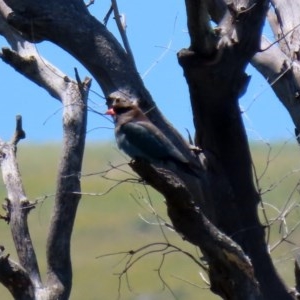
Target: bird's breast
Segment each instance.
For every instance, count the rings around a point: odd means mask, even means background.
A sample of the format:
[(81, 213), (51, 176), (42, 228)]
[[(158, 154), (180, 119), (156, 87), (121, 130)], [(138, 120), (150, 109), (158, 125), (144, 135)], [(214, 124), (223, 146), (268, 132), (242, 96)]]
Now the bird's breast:
[(119, 148), (132, 158), (138, 158), (138, 157), (142, 158), (147, 159), (144, 154), (139, 148), (138, 145), (132, 143), (128, 138), (126, 134), (122, 130), (118, 130), (120, 131), (116, 134), (116, 141)]

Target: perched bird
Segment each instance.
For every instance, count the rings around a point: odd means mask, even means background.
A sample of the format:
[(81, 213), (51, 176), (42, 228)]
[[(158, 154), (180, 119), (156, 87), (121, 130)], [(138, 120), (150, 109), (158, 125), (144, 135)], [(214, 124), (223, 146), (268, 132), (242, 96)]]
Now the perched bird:
[(136, 103), (133, 103), (128, 100), (118, 98), (113, 101), (112, 106), (105, 114), (113, 116), (115, 123), (115, 134), (118, 147), (133, 159), (140, 158), (144, 159), (150, 162), (165, 161), (170, 161), (179, 162), (187, 165), (189, 162), (172, 142), (164, 135), (160, 129), (155, 126), (141, 110)]

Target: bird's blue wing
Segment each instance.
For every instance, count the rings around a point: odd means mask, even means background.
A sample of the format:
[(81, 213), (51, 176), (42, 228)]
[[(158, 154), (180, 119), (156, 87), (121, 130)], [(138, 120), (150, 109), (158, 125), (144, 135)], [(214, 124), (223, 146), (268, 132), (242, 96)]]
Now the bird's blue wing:
[(155, 125), (150, 122), (139, 121), (137, 122), (129, 122), (121, 126), (117, 135), (117, 140), (119, 147), (125, 151), (129, 155), (134, 158), (139, 156), (148, 160), (167, 159), (171, 159), (187, 163), (186, 159), (173, 144)]

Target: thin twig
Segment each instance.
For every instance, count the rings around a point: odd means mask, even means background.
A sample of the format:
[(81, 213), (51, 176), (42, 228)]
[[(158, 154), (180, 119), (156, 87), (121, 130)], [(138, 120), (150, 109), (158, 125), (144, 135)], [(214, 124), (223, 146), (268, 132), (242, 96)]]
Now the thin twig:
[(173, 29), (172, 35), (170, 40), (166, 47), (164, 47), (165, 49), (160, 55), (151, 65), (144, 73), (142, 76), (143, 79), (147, 78), (146, 77), (152, 70), (164, 57), (170, 50), (173, 42), (173, 38), (175, 30), (177, 20), (177, 16), (176, 16), (174, 24)]
[(283, 36), (278, 39), (275, 40), (277, 41), (272, 42), (270, 45), (263, 49), (261, 49), (257, 52), (262, 52), (266, 51), (279, 42), (287, 37), (287, 35), (288, 35), (293, 32), (296, 28), (300, 26), (300, 23), (298, 24), (291, 29), (285, 33), (282, 32)]
[(89, 6), (94, 4), (95, 0), (89, 0), (89, 1), (86, 5), (86, 7), (90, 7)]
[[(126, 50), (128, 57), (133, 67), (136, 69), (135, 61), (134, 58), (128, 39), (126, 33), (126, 21), (122, 22), (118, 7), (117, 2), (116, 0), (112, 0), (112, 6), (116, 23), (123, 42), (125, 50)], [(124, 15), (123, 18), (125, 18)]]
[(22, 127), (22, 117), (21, 115), (17, 115), (16, 118), (16, 127), (15, 132), (12, 139), (10, 143), (15, 146), (17, 145), (20, 140), (25, 138), (26, 136), (25, 132)]
[(251, 164), (252, 162), (252, 167), (255, 180), (256, 188), (259, 194), (260, 204), (264, 218), (266, 225), (265, 225), (267, 229), (267, 233), (266, 238), (267, 244), (269, 244), (270, 236), (270, 226), (269, 221), (264, 204), (263, 199), (262, 201), (261, 193), (260, 180), (259, 180), (255, 165), (252, 159)]
[(155, 242), (143, 246), (139, 248), (134, 250), (124, 251), (113, 253), (106, 254), (98, 256), (97, 258), (102, 258), (117, 255), (125, 255), (121, 261), (127, 258), (127, 260), (123, 269), (120, 273), (117, 273), (118, 277), (118, 300), (121, 296), (122, 279), (125, 274), (128, 289), (133, 292), (133, 290), (130, 284), (129, 276), (128, 272), (134, 265), (147, 256), (159, 253), (161, 252), (162, 258), (157, 269), (158, 275), (163, 284), (163, 287), (166, 287), (172, 294), (175, 297), (174, 293), (170, 287), (165, 281), (163, 277), (161, 272), (166, 256), (173, 253), (180, 253), (185, 255), (191, 259), (195, 263), (206, 271), (207, 269), (195, 256), (188, 252), (173, 244), (168, 243), (164, 242)]
[(158, 275), (160, 279), (163, 284), (163, 288), (165, 288), (166, 287), (167, 289), (171, 294), (174, 298), (174, 299), (178, 299), (175, 294), (171, 288), (167, 283), (162, 275), (161, 271), (165, 260), (166, 255), (170, 254), (171, 253), (175, 251), (170, 250), (172, 251), (170, 251), (163, 253), (161, 260), (161, 261), (157, 270)]
[(105, 26), (107, 26), (108, 21), (113, 11), (113, 9), (112, 5), (111, 5), (103, 20), (104, 27)]
[(285, 241), (290, 243), (291, 242), (287, 240), (291, 235), (300, 225), (300, 221), (298, 222), (297, 222), (295, 226), (290, 230), (288, 234), (285, 235), (278, 241), (272, 246), (271, 245), (270, 250), (271, 252), (275, 250), (281, 243)]

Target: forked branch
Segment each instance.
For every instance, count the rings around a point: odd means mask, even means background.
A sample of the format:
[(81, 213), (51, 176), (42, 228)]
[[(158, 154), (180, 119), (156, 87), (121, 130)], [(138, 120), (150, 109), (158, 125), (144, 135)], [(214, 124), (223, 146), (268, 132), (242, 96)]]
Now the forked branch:
[[(16, 130), (10, 143), (7, 143), (0, 140), (0, 162), (3, 179), (7, 192), (7, 198), (5, 207), (6, 211), (6, 220), (9, 224), (20, 264), (24, 269), (23, 276), (27, 271), (28, 280), (30, 280), (35, 287), (41, 287), (41, 280), (36, 256), (30, 235), (27, 220), (28, 213), (33, 207), (26, 197), (22, 182), (21, 175), (19, 171), (16, 155), (16, 146), (19, 140), (25, 137), (25, 134), (22, 128), (22, 121), (21, 116), (17, 116)], [(2, 273), (6, 271), (8, 272), (7, 276), (10, 277), (11, 267), (10, 269), (11, 263), (2, 257), (2, 262), (7, 268), (0, 269)], [(5, 278), (5, 273), (1, 274), (1, 278)], [(9, 290), (14, 293), (12, 286)], [(21, 270), (20, 265), (17, 269)], [(14, 288), (18, 289), (17, 284)]]

